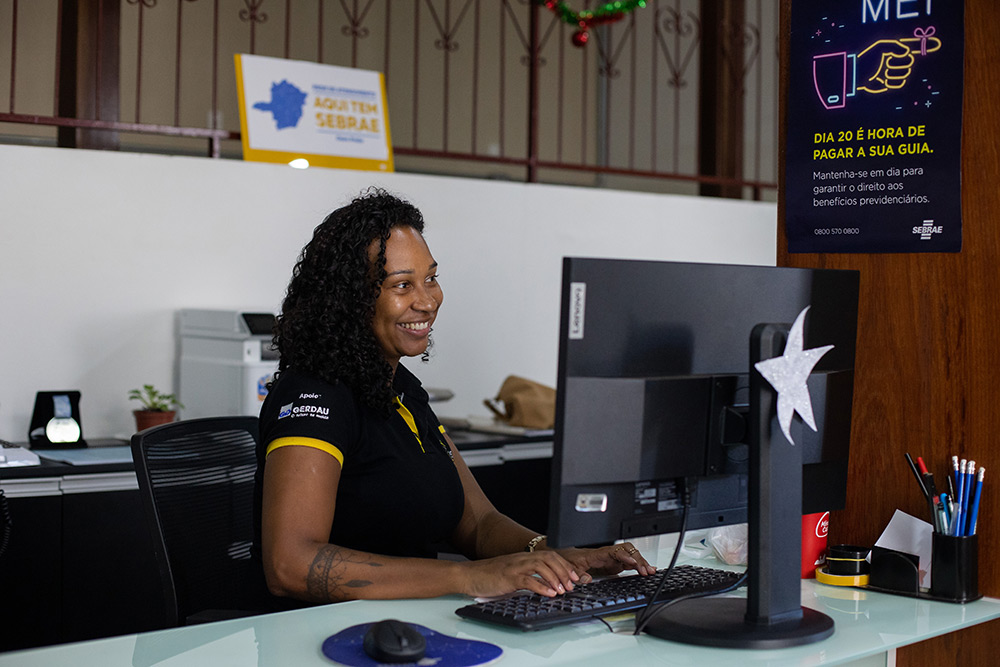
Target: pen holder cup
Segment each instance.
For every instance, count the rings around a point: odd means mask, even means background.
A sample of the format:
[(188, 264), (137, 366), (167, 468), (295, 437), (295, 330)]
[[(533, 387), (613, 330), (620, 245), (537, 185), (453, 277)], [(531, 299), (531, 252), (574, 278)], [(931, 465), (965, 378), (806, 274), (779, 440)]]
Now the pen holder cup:
[(932, 539), (931, 585), (930, 596), (963, 602), (981, 598), (978, 589), (978, 535), (959, 537), (934, 533)]

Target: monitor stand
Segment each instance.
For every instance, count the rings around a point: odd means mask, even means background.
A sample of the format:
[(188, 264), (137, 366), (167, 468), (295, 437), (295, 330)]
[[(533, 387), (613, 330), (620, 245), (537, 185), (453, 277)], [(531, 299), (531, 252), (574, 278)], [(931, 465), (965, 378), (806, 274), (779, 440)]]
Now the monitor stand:
[(750, 342), (750, 475), (748, 493), (749, 522), (748, 581), (748, 598), (703, 598), (680, 602), (665, 609), (648, 622), (645, 632), (657, 637), (683, 643), (729, 648), (774, 649), (808, 644), (830, 637), (835, 623), (828, 615), (801, 606), (801, 532), (802, 460), (800, 448), (788, 442), (781, 430), (776, 417), (776, 393), (754, 366), (757, 361), (782, 355), (789, 328), (786, 324), (761, 324), (754, 328)]

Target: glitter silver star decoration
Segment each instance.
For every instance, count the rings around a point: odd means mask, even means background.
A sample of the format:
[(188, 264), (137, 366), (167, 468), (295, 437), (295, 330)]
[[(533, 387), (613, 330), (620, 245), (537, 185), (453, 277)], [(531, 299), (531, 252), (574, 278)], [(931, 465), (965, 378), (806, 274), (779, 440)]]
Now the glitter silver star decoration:
[(807, 350), (803, 350), (803, 323), (810, 306), (806, 306), (797, 317), (789, 332), (783, 355), (758, 362), (754, 366), (778, 393), (777, 406), (778, 421), (785, 436), (791, 444), (795, 444), (789, 431), (794, 414), (798, 413), (805, 422), (813, 431), (817, 431), (811, 403), (811, 399), (806, 382), (814, 367), (823, 356), (835, 346), (829, 345)]

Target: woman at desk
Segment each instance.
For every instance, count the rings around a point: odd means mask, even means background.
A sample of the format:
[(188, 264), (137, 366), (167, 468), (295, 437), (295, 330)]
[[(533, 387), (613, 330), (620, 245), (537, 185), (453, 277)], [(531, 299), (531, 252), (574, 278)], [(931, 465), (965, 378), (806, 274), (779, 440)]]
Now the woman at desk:
[[(443, 299), (435, 262), (422, 236), (423, 218), (414, 206), (380, 190), (371, 190), (327, 216), (301, 253), (284, 300), (274, 339), (280, 355), (279, 371), (261, 410), (257, 498), (261, 504), (260, 551), (270, 593), (315, 603), (364, 598), (416, 598), (455, 593), (489, 597), (523, 589), (555, 597), (595, 574), (611, 574), (630, 568), (647, 575), (655, 570), (630, 543), (595, 549), (548, 550), (543, 537), (498, 512), (487, 499), (428, 404), (428, 397), (418, 381), (400, 362), (401, 357), (427, 356), (431, 330)], [(450, 543), (470, 559), (462, 562), (436, 559), (438, 544)]]

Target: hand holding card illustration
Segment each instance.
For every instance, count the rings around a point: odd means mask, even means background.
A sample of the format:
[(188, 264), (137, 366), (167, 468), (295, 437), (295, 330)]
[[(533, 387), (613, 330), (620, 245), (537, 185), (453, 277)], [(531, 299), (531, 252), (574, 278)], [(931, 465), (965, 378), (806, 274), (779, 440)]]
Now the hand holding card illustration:
[(820, 54), (813, 57), (813, 76), (815, 89), (823, 106), (828, 109), (845, 108), (847, 97), (852, 97), (859, 91), (876, 94), (903, 88), (910, 76), (917, 55), (924, 56), (941, 48), (941, 40), (934, 36), (935, 27), (914, 29), (913, 37), (877, 40), (857, 54), (842, 52)]

